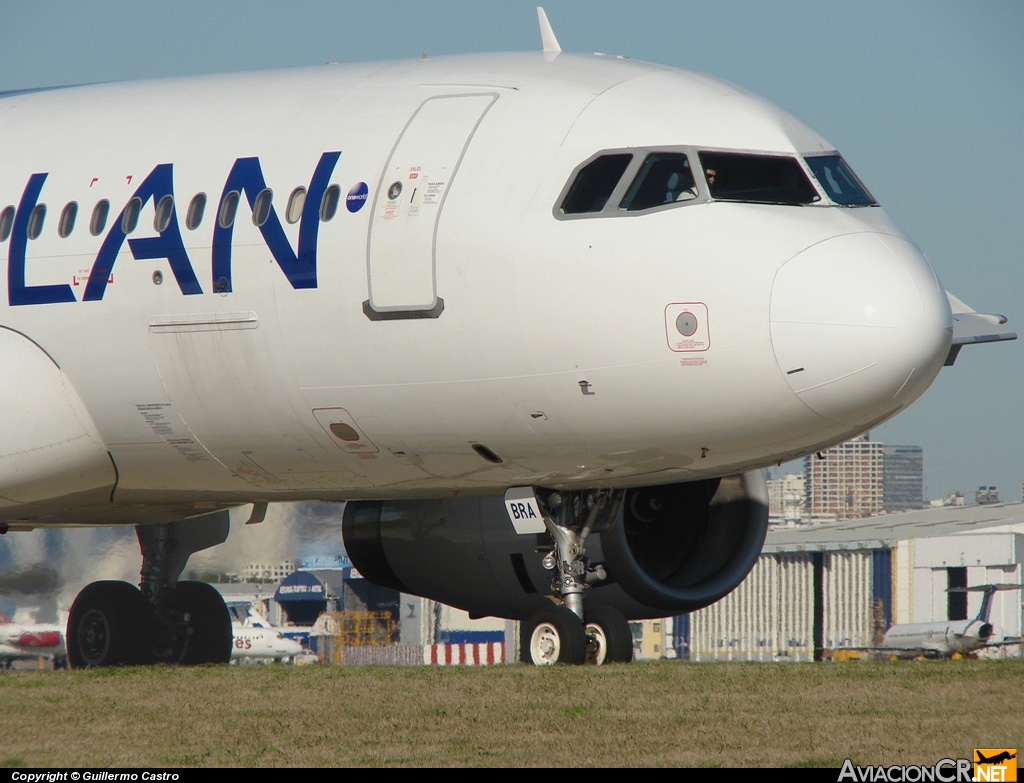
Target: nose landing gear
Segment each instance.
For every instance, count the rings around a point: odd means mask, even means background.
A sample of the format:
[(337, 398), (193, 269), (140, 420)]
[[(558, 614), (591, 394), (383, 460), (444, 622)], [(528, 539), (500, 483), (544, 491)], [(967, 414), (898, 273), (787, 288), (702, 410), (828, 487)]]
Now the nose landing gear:
[(586, 540), (597, 525), (609, 525), (621, 500), (621, 492), (598, 491), (594, 492), (553, 492), (537, 497), (545, 527), (555, 543), (555, 548), (544, 555), (543, 564), (552, 574), (552, 592), (561, 602), (535, 612), (522, 627), (520, 661), (536, 665), (626, 662), (633, 658), (632, 635), (624, 615), (613, 607), (597, 605), (584, 609), (584, 593), (591, 583), (602, 581), (608, 577), (602, 565), (589, 563), (585, 553)]

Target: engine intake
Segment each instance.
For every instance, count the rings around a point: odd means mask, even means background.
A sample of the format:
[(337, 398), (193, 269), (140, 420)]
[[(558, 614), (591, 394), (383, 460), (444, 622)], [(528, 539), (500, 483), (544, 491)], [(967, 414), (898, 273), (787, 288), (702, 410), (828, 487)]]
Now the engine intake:
[(768, 518), (767, 488), (760, 471), (719, 479), (627, 490), (617, 524), (600, 538), (608, 572), (631, 598), (650, 607), (675, 613), (694, 611), (717, 601), (733, 590), (749, 573), (761, 552), (767, 530)]

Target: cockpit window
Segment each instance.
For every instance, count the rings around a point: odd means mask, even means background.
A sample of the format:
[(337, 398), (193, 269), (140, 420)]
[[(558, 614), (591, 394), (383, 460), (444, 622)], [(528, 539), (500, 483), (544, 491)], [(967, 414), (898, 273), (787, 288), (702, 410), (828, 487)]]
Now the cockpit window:
[(645, 159), (640, 169), (621, 202), (619, 208), (626, 211), (636, 211), (697, 198), (697, 189), (687, 155), (680, 153), (650, 153)]
[(800, 205), (818, 202), (820, 197), (797, 160), (791, 157), (747, 154), (741, 153), (701, 151), (699, 156), (708, 184), (712, 199), (749, 202)]
[(561, 206), (561, 213), (566, 214), (577, 214), (601, 212), (633, 157), (630, 153), (606, 155), (599, 157), (580, 169)]
[(806, 162), (817, 180), (830, 198), (836, 203), (847, 206), (862, 206), (873, 205), (877, 203), (839, 154), (805, 158)]

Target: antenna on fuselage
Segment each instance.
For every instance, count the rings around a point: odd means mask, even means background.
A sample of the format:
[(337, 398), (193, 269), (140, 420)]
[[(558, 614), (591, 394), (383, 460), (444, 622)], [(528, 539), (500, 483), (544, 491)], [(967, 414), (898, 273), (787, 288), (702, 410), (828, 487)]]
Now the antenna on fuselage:
[(542, 42), (542, 51), (545, 53), (560, 53), (562, 50), (551, 25), (543, 8), (537, 6), (538, 18)]

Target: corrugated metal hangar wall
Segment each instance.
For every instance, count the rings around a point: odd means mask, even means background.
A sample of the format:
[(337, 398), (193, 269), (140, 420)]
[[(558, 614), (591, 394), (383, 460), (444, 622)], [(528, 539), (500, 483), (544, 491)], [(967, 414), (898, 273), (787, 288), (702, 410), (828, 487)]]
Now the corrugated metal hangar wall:
[(864, 647), (878, 645), (892, 618), (892, 552), (887, 548), (826, 551), (770, 552), (763, 554), (747, 579), (725, 599), (699, 612), (675, 620), (673, 642), (677, 657), (696, 661), (719, 660), (801, 661), (819, 658), (823, 649), (839, 647)]

